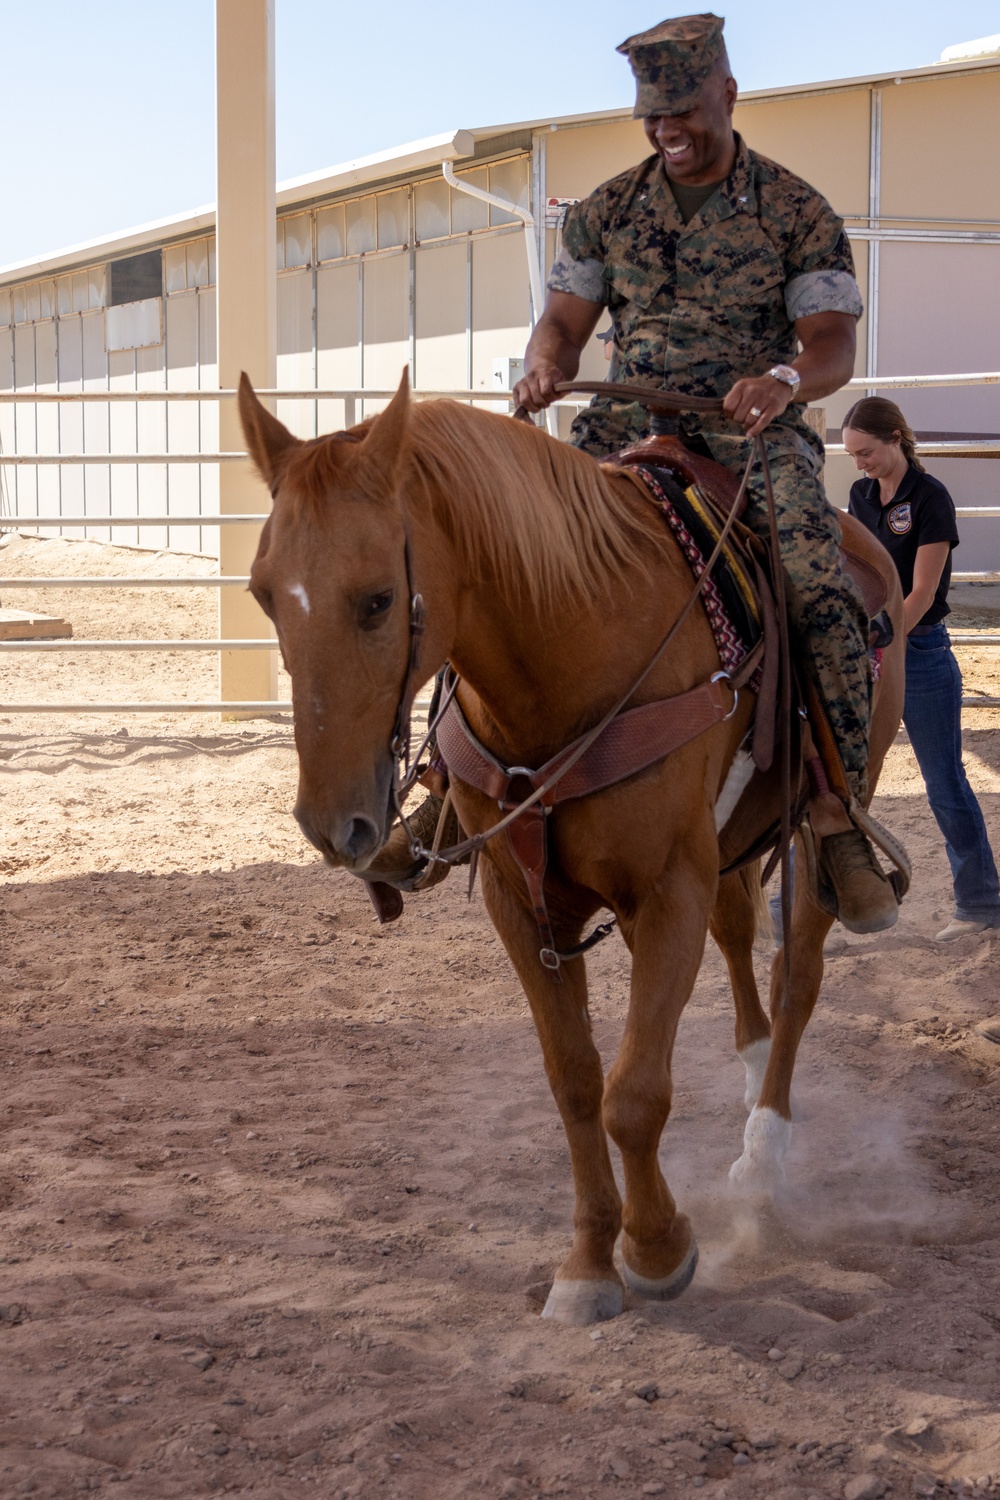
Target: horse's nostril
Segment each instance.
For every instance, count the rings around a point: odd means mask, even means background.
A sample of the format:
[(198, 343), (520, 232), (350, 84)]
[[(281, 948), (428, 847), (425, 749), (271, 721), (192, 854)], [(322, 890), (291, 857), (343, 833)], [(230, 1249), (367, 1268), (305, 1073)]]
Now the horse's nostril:
[(366, 817), (356, 817), (346, 824), (338, 843), (340, 852), (354, 859), (362, 858), (376, 850), (380, 842), (380, 833), (374, 822)]

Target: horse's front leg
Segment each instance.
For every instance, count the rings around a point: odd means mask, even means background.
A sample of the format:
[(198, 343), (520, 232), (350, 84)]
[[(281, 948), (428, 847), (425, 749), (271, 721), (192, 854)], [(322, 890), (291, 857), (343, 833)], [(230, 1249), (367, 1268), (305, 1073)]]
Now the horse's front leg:
[[(671, 1060), (677, 1025), (700, 968), (717, 877), (712, 865), (692, 859), (679, 859), (642, 901), (634, 917), (622, 925), (633, 956), (631, 1000), (620, 1052), (606, 1080), (603, 1115), (607, 1130), (621, 1151), (626, 1188), (622, 1247), (626, 1284), (642, 1297), (666, 1300), (681, 1294), (693, 1277), (698, 1252), (688, 1219), (679, 1212), (659, 1168), (659, 1141), (671, 1107)], [(706, 846), (715, 853), (710, 829)]]
[[(623, 1285), (612, 1260), (621, 1224), (621, 1201), (615, 1182), (602, 1120), (603, 1069), (590, 1029), (584, 960), (576, 959), (562, 964), (560, 984), (539, 961), (540, 940), (534, 917), (500, 872), (490, 862), (483, 862), (482, 879), (484, 898), (490, 915), (523, 984), (540, 1040), (548, 1079), (566, 1131), (576, 1191), (575, 1232), (572, 1248), (558, 1269), (542, 1315), (566, 1323), (581, 1325), (613, 1318), (623, 1310)], [(576, 942), (580, 922), (570, 936), (554, 902), (551, 913), (558, 942)]]

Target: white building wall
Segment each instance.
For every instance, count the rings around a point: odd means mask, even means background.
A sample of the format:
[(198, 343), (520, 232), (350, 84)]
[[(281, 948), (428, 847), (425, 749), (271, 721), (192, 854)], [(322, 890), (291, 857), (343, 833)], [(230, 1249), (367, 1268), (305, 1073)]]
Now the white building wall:
[[(279, 401), (278, 414), (301, 437), (344, 427), (384, 405), (363, 392), (394, 389), (407, 363), (417, 390), (494, 389), (494, 361), (521, 355), (529, 332), (528, 284), (521, 226), (512, 216), (452, 189), (435, 170), (409, 183), (343, 195), (335, 202), (283, 210), (277, 224), (279, 387), (357, 392), (356, 399)], [(971, 166), (946, 183), (908, 160), (909, 139), (952, 135), (974, 103), (986, 119), (1000, 97), (1000, 75), (980, 78), (922, 79), (903, 88), (873, 85), (741, 103), (738, 122), (751, 144), (805, 174), (848, 218), (860, 284), (877, 313), (871, 342), (867, 312), (859, 327), (858, 375), (872, 351), (880, 374), (994, 369), (1000, 336), (1000, 236), (983, 223), (943, 224), (941, 214), (993, 213)], [(215, 384), (214, 240), (204, 233), (163, 249), (162, 343), (107, 353), (105, 266), (84, 267), (0, 291), (0, 389), (212, 389)], [(212, 514), (218, 509), (218, 469), (208, 465), (0, 468), (0, 512), (25, 521), (42, 514)], [(0, 448), (23, 452), (214, 451), (219, 443), (216, 401), (47, 407), (0, 405)], [(540, 214), (547, 196), (576, 197), (640, 158), (647, 150), (639, 123), (619, 118), (535, 131), (533, 154), (505, 139), (508, 156), (462, 168), (458, 177), (526, 205)], [(919, 432), (1000, 433), (1000, 388), (905, 391), (900, 403)], [(946, 459), (929, 463), (964, 505), (997, 504), (1000, 463)], [(218, 553), (217, 527), (146, 527), (114, 530), (117, 540)], [(965, 521), (961, 568), (1000, 568), (1000, 525)], [(881, 229), (872, 210), (873, 98), (882, 88), (882, 215)], [(832, 499), (844, 504), (854, 472), (848, 460), (831, 456), (826, 473)], [(581, 376), (604, 377), (603, 347), (595, 339), (584, 353)], [(842, 391), (827, 403), (828, 426), (835, 431), (855, 393)], [(550, 259), (559, 235), (552, 219), (540, 236)]]
[[(332, 389), (358, 393), (354, 399), (278, 401), (276, 414), (302, 438), (340, 428), (384, 407), (385, 398), (364, 399), (363, 391), (392, 391), (408, 364), (420, 389), (492, 388), (494, 356), (520, 356), (530, 332), (527, 269), (519, 220), (450, 189), (439, 176), (426, 182), (357, 195), (341, 202), (281, 215), (278, 221), (278, 386), (289, 390)], [(205, 235), (163, 248), (163, 297), (107, 310), (104, 265), (0, 291), (0, 389), (95, 391), (210, 390), (216, 386), (214, 238)], [(0, 514), (25, 524), (40, 516), (217, 514), (218, 467), (206, 465), (21, 466), (0, 470)], [(213, 452), (218, 448), (218, 402), (123, 402), (0, 405), (0, 447), (5, 451), (104, 454)], [(138, 526), (73, 529), (66, 534), (218, 555), (218, 527)], [(475, 183), (525, 204), (529, 195), (529, 157), (523, 153), (469, 172)], [(120, 347), (141, 337), (160, 338), (145, 347)]]

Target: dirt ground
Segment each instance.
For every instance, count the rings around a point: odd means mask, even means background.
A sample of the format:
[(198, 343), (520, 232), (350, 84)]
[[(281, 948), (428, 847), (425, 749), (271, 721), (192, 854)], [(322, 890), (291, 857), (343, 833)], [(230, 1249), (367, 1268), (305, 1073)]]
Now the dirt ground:
[[(223, 723), (204, 717), (16, 717), (1, 706), (17, 699), (212, 697), (215, 669), (199, 656), (0, 658), (0, 1002), (3, 1152), (0, 1158), (0, 1495), (57, 1500), (87, 1491), (143, 1500), (210, 1494), (364, 1498), (704, 1496), (740, 1500), (1000, 1493), (998, 1186), (1000, 1050), (974, 1036), (975, 1022), (999, 1009), (996, 939), (986, 936), (940, 950), (929, 938), (951, 913), (946, 861), (905, 739), (894, 750), (876, 810), (909, 845), (917, 875), (897, 929), (877, 939), (831, 934), (824, 994), (801, 1052), (788, 1190), (770, 1214), (753, 1216), (727, 1193), (726, 1170), (741, 1148), (743, 1086), (722, 962), (711, 943), (678, 1043), (674, 1113), (663, 1140), (664, 1170), (702, 1245), (700, 1272), (685, 1298), (668, 1306), (635, 1304), (600, 1329), (566, 1329), (539, 1320), (540, 1296), (568, 1240), (572, 1200), (566, 1151), (524, 1001), (477, 896), (467, 905), (461, 878), (409, 902), (402, 922), (379, 932), (359, 883), (323, 867), (290, 818), (296, 767), (288, 722)], [(2, 604), (67, 613), (80, 637), (212, 635), (215, 599), (193, 592), (17, 593), (15, 576), (206, 570), (206, 561), (54, 540), (0, 549)], [(610, 1061), (626, 1007), (625, 949), (613, 938), (591, 960), (596, 1036)], [(985, 710), (968, 716), (967, 763), (992, 831), (1000, 835), (1000, 737)], [(968, 687), (998, 693), (995, 659), (963, 650)]]

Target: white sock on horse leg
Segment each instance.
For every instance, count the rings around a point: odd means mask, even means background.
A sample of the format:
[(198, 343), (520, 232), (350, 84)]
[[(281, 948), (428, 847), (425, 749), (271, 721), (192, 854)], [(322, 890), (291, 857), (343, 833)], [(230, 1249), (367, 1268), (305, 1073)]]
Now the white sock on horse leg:
[(751, 1191), (768, 1191), (781, 1186), (785, 1180), (783, 1160), (791, 1138), (791, 1123), (769, 1107), (761, 1108), (755, 1105), (745, 1127), (743, 1153), (730, 1169), (729, 1177), (734, 1186)]
[(739, 1051), (738, 1055), (744, 1066), (746, 1078), (744, 1101), (747, 1111), (751, 1111), (758, 1102), (770, 1054), (771, 1038), (763, 1038), (750, 1044)]

